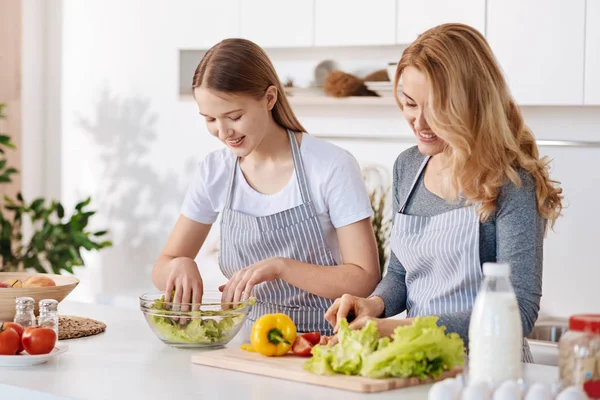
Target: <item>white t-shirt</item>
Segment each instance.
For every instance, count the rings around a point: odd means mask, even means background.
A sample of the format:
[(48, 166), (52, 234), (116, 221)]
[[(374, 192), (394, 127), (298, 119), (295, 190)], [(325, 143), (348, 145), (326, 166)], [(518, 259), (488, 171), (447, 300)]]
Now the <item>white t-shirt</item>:
[[(327, 141), (303, 134), (300, 150), (306, 174), (310, 194), (325, 234), (326, 242), (337, 262), (341, 263), (338, 240), (335, 229), (371, 217), (373, 213), (360, 168), (355, 158), (347, 151)], [(230, 176), (235, 163), (235, 157), (229, 149), (225, 148), (210, 153), (198, 165), (182, 206), (181, 213), (188, 218), (201, 223), (208, 224), (214, 223), (225, 206), (228, 194)], [(257, 217), (275, 214), (302, 204), (296, 173), (292, 174), (290, 181), (277, 193), (268, 195), (259, 193), (248, 184), (237, 163), (234, 193), (231, 206), (233, 210)]]

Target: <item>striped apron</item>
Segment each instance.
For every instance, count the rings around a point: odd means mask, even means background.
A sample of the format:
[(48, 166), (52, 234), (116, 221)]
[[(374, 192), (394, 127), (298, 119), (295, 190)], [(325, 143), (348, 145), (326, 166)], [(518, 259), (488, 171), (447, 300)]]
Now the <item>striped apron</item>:
[[(427, 164), (430, 157), (426, 157), (419, 169), (410, 189), (393, 221), (391, 249), (406, 271), (407, 301), (407, 317), (446, 314), (472, 310), (483, 277), (479, 249), (480, 243), (479, 238), (480, 220), (477, 214), (477, 205), (472, 205), (433, 216), (424, 216), (408, 215), (404, 213), (407, 202)], [(524, 362), (534, 362), (526, 340), (524, 338), (522, 356)]]
[[(281, 257), (317, 265), (332, 266), (337, 264), (325, 241), (323, 230), (310, 195), (299, 147), (294, 134), (288, 130), (295, 171), (303, 204), (272, 215), (255, 217), (231, 209), (238, 159), (235, 164), (231, 174), (228, 197), (222, 215), (221, 226), (221, 244), (219, 256), (219, 263), (222, 273), (229, 279), (238, 271), (268, 258)], [(258, 300), (248, 316), (248, 322), (252, 323), (260, 316), (269, 313), (284, 313), (291, 317), (299, 332), (308, 332), (317, 331), (327, 335), (332, 335), (332, 327), (324, 320), (324, 313), (334, 301), (307, 292), (278, 279), (273, 281), (260, 283), (254, 287), (252, 295)]]

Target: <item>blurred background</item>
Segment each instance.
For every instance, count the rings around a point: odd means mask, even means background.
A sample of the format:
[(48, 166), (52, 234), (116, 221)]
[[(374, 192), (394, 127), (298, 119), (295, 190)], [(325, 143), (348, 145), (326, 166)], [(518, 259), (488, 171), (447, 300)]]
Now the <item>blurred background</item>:
[[(365, 170), (376, 170), (384, 188), (391, 184), (391, 169), (398, 154), (415, 143), (411, 131), (394, 101), (387, 69), (393, 70), (405, 47), (426, 29), (445, 22), (464, 22), (480, 30), (490, 42), (527, 121), (538, 139), (541, 152), (552, 159), (552, 177), (561, 182), (569, 206), (545, 242), (544, 291), (541, 315), (562, 316), (591, 311), (600, 301), (600, 272), (596, 247), (600, 232), (600, 219), (597, 207), (600, 188), (600, 0), (377, 0), (175, 0), (0, 0), (0, 103), (6, 104), (0, 130), (16, 145), (16, 150), (7, 150), (8, 164), (20, 171), (1, 184), (3, 193), (14, 197), (20, 190), (28, 203), (37, 198), (60, 201), (68, 219), (78, 203), (90, 196), (88, 231), (109, 231), (97, 241), (112, 240), (111, 247), (80, 252), (85, 265), (72, 268), (82, 282), (68, 299), (137, 307), (137, 296), (153, 289), (150, 277), (152, 267), (175, 222), (195, 164), (222, 144), (209, 135), (190, 95), (192, 72), (206, 50), (228, 36), (252, 39), (268, 51), (289, 94), (293, 108), (309, 133), (330, 140), (352, 152)], [(224, 281), (216, 262), (219, 229), (213, 229), (197, 260), (210, 298)], [(343, 71), (361, 87), (327, 87), (327, 75), (334, 70)], [(369, 96), (357, 96), (366, 88)], [(372, 189), (380, 184), (369, 180)]]

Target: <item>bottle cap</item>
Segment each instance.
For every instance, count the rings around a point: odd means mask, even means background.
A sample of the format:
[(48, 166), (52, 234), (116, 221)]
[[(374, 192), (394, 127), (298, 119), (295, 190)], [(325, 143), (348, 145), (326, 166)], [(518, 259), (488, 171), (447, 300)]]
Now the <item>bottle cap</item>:
[(571, 316), (569, 320), (569, 330), (577, 331), (595, 334), (600, 335), (600, 314), (581, 314)]
[(17, 297), (16, 300), (16, 304), (25, 304), (34, 303), (34, 299), (30, 297)]
[(44, 299), (39, 301), (39, 308), (42, 310), (56, 311), (58, 306), (58, 301), (54, 299)]
[(510, 276), (510, 265), (506, 263), (484, 263), (483, 268), (483, 272), (484, 276), (501, 277), (506, 277)]

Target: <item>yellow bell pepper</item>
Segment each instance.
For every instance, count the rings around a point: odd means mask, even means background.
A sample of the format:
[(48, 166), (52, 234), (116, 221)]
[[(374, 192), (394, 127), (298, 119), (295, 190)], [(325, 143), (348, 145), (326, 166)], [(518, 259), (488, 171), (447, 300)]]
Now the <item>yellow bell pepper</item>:
[(257, 319), (253, 325), (250, 340), (255, 351), (265, 356), (281, 356), (286, 354), (294, 342), (297, 334), (295, 325), (289, 316), (279, 313), (277, 314), (267, 314)]

